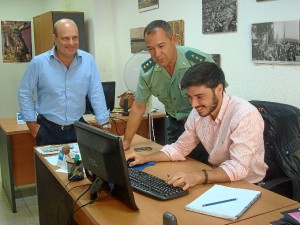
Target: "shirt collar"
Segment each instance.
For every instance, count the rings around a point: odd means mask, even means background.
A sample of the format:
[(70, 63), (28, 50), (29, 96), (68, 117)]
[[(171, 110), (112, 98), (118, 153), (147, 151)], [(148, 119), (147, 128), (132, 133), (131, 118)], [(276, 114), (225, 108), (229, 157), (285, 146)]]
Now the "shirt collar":
[(221, 107), (216, 119), (215, 120), (216, 124), (217, 123), (221, 122), (224, 117), (226, 110), (229, 104), (230, 99), (230, 95), (229, 97), (224, 91), (223, 94), (223, 98)]

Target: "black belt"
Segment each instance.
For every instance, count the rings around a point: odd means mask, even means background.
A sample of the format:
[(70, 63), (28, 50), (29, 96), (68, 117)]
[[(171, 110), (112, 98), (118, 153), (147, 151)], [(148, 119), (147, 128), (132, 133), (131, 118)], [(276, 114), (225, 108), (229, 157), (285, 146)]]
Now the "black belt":
[(62, 130), (66, 130), (66, 131), (74, 129), (74, 125), (73, 124), (69, 125), (60, 125), (48, 120), (43, 116), (40, 113), (37, 117), (37, 123), (39, 124), (43, 124), (49, 128), (59, 129)]

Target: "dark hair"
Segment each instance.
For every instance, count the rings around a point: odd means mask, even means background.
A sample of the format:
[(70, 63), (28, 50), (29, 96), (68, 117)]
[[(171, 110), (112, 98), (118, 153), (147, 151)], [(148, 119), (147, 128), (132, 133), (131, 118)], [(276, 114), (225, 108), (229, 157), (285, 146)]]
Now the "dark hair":
[(214, 63), (208, 62), (201, 62), (195, 65), (194, 65), (187, 70), (184, 75), (181, 81), (181, 89), (185, 89), (191, 86), (195, 86), (204, 85), (209, 88), (215, 88), (220, 84), (224, 85), (223, 86), (223, 90), (225, 87), (225, 77), (223, 72), (221, 68)]
[(153, 33), (155, 33), (157, 28), (160, 28), (164, 30), (167, 36), (167, 37), (171, 38), (173, 35), (173, 31), (170, 25), (166, 21), (162, 20), (154, 20), (147, 25), (144, 30), (144, 36)]

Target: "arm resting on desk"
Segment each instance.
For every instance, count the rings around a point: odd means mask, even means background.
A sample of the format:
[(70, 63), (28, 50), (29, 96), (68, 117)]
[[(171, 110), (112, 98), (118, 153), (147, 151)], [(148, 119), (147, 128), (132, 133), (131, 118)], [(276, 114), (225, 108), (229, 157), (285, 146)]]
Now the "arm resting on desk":
[(134, 101), (131, 108), (128, 121), (127, 122), (126, 128), (124, 136), (123, 143), (124, 150), (128, 150), (132, 141), (133, 138), (139, 127), (144, 113), (146, 108), (146, 104), (140, 103), (136, 101)]

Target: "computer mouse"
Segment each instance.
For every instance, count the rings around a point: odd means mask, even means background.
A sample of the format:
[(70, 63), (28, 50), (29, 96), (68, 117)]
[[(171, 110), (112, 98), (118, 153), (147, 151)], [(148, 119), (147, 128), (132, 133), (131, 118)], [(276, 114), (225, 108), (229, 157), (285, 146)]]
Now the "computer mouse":
[(128, 159), (127, 162), (127, 166), (130, 167), (129, 164), (135, 160), (133, 159)]

